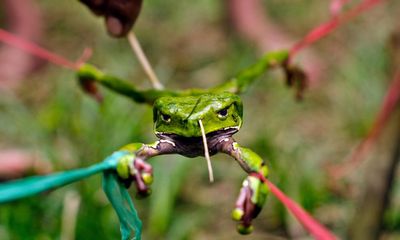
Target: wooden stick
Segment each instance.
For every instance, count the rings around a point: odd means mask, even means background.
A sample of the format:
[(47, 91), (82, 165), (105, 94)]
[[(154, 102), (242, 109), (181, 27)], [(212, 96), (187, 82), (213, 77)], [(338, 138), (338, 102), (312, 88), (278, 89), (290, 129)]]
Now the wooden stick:
[(206, 136), (204, 128), (201, 120), (199, 120), (199, 123), (201, 130), (203, 140), (204, 148), (204, 154), (207, 161), (208, 170), (209, 174), (209, 178), (210, 182), (214, 182), (213, 171), (210, 158), (209, 153)]
[(163, 86), (157, 77), (145, 54), (142, 49), (138, 40), (135, 34), (131, 31), (128, 35), (128, 40), (134, 52), (147, 75), (153, 87), (154, 88), (160, 90), (164, 88)]

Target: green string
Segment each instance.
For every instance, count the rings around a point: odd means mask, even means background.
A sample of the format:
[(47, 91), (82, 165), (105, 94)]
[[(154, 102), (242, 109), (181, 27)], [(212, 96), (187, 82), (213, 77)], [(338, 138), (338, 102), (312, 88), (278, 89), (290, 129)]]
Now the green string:
[(102, 162), (86, 168), (62, 172), (44, 176), (35, 176), (0, 184), (0, 204), (13, 201), (40, 193), (46, 191), (61, 187), (68, 184), (78, 181), (98, 173), (103, 172), (103, 189), (116, 212), (120, 222), (120, 229), (122, 237), (122, 240), (126, 240), (130, 239), (139, 240), (141, 239), (141, 234), (142, 224), (138, 216), (132, 201), (127, 190), (120, 182), (115, 172), (119, 159), (124, 156), (131, 153), (124, 151), (118, 151), (109, 156)]

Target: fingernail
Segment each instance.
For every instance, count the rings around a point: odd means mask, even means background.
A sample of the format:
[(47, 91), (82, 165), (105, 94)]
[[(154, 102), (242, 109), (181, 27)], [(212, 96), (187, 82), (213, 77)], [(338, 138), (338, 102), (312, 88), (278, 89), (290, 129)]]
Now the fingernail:
[(106, 19), (106, 23), (107, 29), (109, 33), (110, 34), (115, 37), (119, 37), (122, 36), (123, 32), (123, 25), (119, 19), (115, 17), (111, 16), (107, 16)]

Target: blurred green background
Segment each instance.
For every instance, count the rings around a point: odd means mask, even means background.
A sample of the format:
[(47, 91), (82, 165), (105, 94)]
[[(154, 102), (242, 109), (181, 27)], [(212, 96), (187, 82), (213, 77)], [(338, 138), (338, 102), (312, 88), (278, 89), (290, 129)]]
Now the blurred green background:
[[(271, 180), (339, 236), (344, 236), (355, 208), (355, 192), (363, 186), (361, 180), (364, 164), (352, 174), (350, 180), (351, 189), (333, 191), (325, 168), (328, 164), (341, 162), (367, 133), (378, 111), (391, 75), (390, 62), (387, 46), (390, 34), (395, 30), (400, 2), (390, 1), (347, 24), (312, 47), (317, 52), (323, 67), (319, 84), (308, 90), (302, 102), (295, 102), (293, 91), (285, 86), (281, 72), (267, 73), (244, 96), (244, 126), (235, 138), (244, 146), (251, 148), (267, 160)], [(16, 147), (36, 152), (46, 161), (51, 162), (55, 171), (59, 171), (88, 166), (99, 161), (123, 145), (132, 142), (154, 142), (151, 108), (133, 103), (104, 89), (105, 101), (100, 105), (80, 90), (73, 72), (50, 64), (28, 77), (17, 91), (0, 93), (0, 148)], [(260, 215), (254, 222), (256, 231), (250, 236), (237, 235), (230, 213), (245, 174), (235, 161), (222, 155), (212, 157), (216, 181), (210, 185), (205, 161), (201, 158), (189, 159), (174, 155), (158, 157), (150, 160), (155, 170), (153, 193), (149, 198), (133, 201), (144, 223), (144, 239), (307, 239), (303, 229), (272, 195)], [(241, 39), (228, 22), (226, 2), (210, 0), (188, 1), (145, 0), (135, 31), (162, 82), (169, 88), (211, 87), (234, 75), (241, 69), (253, 63), (262, 53), (251, 43)], [(79, 196), (80, 204), (76, 219), (75, 239), (118, 239), (120, 235), (117, 217), (101, 189), (101, 177), (96, 176), (55, 191), (0, 206), (0, 239), (63, 239), (66, 230), (61, 227), (68, 210), (68, 196)], [(93, 47), (94, 55), (89, 61), (109, 73), (130, 80), (141, 88), (149, 88), (150, 84), (126, 41), (113, 39), (106, 35), (102, 19), (96, 18), (77, 1), (39, 0), (44, 21), (44, 36), (41, 44), (69, 59), (77, 59), (85, 46)], [(328, 19), (329, 1), (310, 0), (306, 1), (273, 0), (264, 2), (265, 10), (282, 30), (289, 32), (298, 40), (313, 27)], [(396, 180), (395, 191), (384, 225), (387, 239), (400, 239), (400, 194)], [(382, 152), (390, 151), (383, 142), (369, 155), (368, 160), (379, 160)], [(295, 61), (307, 66), (301, 55)]]

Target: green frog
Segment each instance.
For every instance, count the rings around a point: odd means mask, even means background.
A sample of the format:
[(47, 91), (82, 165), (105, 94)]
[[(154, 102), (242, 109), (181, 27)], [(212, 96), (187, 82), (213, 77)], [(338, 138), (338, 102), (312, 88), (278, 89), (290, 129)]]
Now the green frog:
[[(118, 175), (125, 180), (133, 179), (140, 195), (146, 195), (150, 193), (149, 185), (152, 181), (152, 167), (145, 161), (151, 157), (166, 154), (179, 154), (191, 158), (205, 155), (205, 146), (202, 136), (202, 125), (203, 128), (209, 155), (214, 155), (218, 153), (224, 153), (234, 158), (247, 173), (257, 173), (261, 172), (266, 178), (268, 173), (267, 167), (261, 157), (249, 149), (240, 146), (232, 137), (242, 126), (243, 106), (240, 98), (235, 94), (224, 92), (222, 93), (208, 93), (194, 96), (172, 97), (162, 97), (156, 100), (153, 108), (154, 124), (154, 131), (159, 140), (151, 144), (130, 144), (122, 149), (132, 151), (132, 155), (119, 162), (117, 169)], [(248, 176), (244, 181), (236, 206), (232, 214), (233, 218), (239, 222), (238, 231), (243, 234), (250, 233), (252, 229), (251, 221), (260, 211), (265, 201), (268, 191), (267, 187), (256, 176)]]
[(145, 161), (152, 157), (167, 154), (179, 154), (191, 158), (201, 156), (206, 156), (211, 181), (213, 180), (211, 164), (209, 157), (218, 153), (224, 153), (234, 158), (248, 175), (244, 180), (231, 217), (238, 222), (237, 231), (242, 234), (247, 234), (253, 231), (252, 221), (260, 212), (268, 194), (268, 187), (259, 179), (258, 174), (268, 177), (268, 169), (261, 157), (251, 150), (239, 145), (233, 136), (241, 128), (243, 121), (243, 104), (238, 94), (244, 92), (253, 82), (259, 76), (269, 68), (284, 65), (289, 53), (285, 51), (280, 51), (267, 54), (257, 63), (242, 71), (234, 78), (216, 87), (208, 89), (193, 89), (177, 91), (152, 89), (141, 91), (128, 82), (106, 74), (91, 65), (83, 65), (78, 72), (78, 78), (81, 83), (95, 82), (130, 98), (137, 103), (146, 103), (153, 106), (154, 132), (158, 140), (152, 144), (133, 143), (121, 148), (132, 153), (121, 158), (117, 167), (118, 176), (125, 182), (127, 187), (133, 182), (137, 189), (139, 195), (150, 195), (150, 188), (153, 178), (152, 167)]

